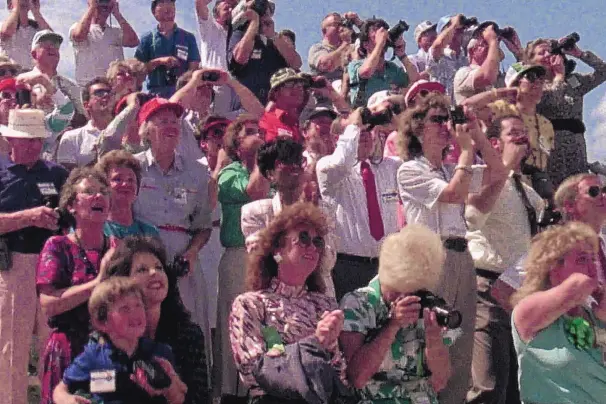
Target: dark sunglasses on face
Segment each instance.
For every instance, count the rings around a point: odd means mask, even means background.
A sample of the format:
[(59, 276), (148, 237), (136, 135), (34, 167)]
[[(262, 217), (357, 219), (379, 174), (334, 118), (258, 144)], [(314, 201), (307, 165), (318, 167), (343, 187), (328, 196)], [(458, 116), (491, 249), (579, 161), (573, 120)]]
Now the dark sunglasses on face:
[(587, 193), (590, 197), (595, 198), (599, 196), (601, 194), (606, 194), (606, 186), (600, 188), (599, 186), (595, 185), (594, 186), (590, 186), (587, 191)]
[(532, 71), (525, 73), (523, 76), (523, 78), (527, 79), (529, 82), (533, 83), (537, 81), (538, 80), (543, 78), (543, 76), (534, 71)]
[(225, 132), (225, 128), (214, 128), (216, 129), (212, 129), (209, 131), (209, 135), (214, 138), (221, 138), (224, 136)]
[(116, 73), (116, 76), (131, 77), (134, 75), (130, 72), (126, 71), (120, 71)]
[(450, 117), (447, 115), (436, 115), (428, 117), (429, 121), (433, 123), (442, 125), (446, 123), (450, 120)]
[(108, 89), (97, 89), (92, 92), (93, 97), (94, 96), (100, 98), (104, 97), (109, 95), (111, 91)]
[(307, 231), (303, 231), (299, 233), (298, 238), (298, 243), (305, 247), (308, 247), (313, 244), (314, 247), (318, 249), (323, 249), (325, 245), (324, 239), (322, 237), (318, 236), (312, 238), (308, 232)]
[(17, 70), (15, 69), (10, 69), (0, 68), (0, 76), (6, 76), (8, 75), (12, 76), (16, 76), (17, 74)]

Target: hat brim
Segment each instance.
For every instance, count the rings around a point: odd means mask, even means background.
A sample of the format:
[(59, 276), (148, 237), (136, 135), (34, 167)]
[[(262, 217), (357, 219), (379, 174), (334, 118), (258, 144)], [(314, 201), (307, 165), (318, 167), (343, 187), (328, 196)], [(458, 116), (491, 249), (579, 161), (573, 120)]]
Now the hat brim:
[(179, 119), (183, 114), (184, 112), (184, 108), (179, 104), (175, 103), (167, 103), (159, 105), (151, 111), (149, 112), (144, 121), (145, 122), (149, 121), (151, 118), (159, 112), (165, 110), (172, 110), (176, 115)]
[(52, 42), (59, 46), (61, 45), (63, 41), (63, 37), (61, 35), (54, 33), (48, 33), (39, 37), (35, 43), (33, 44), (32, 49), (33, 49), (37, 46), (42, 42), (47, 41)]
[(274, 94), (276, 90), (284, 84), (288, 82), (295, 81), (300, 81), (304, 83), (304, 85), (307, 81), (305, 78), (301, 77), (290, 77), (275, 83), (270, 89), (268, 93), (268, 97), (273, 97)]
[(428, 82), (422, 84), (408, 92), (405, 97), (405, 102), (408, 107), (410, 101), (414, 100), (419, 93), (424, 90), (431, 92), (437, 92), (441, 94), (446, 94), (446, 89), (442, 84), (438, 82)]
[(540, 75), (545, 76), (547, 72), (545, 68), (542, 66), (538, 65), (534, 65), (522, 69), (521, 71), (516, 74), (514, 78), (511, 82), (507, 87), (512, 87), (518, 84), (523, 75), (529, 72), (534, 71)]
[(15, 138), (40, 139), (44, 139), (49, 137), (49, 135), (46, 131), (38, 133), (32, 133), (16, 130), (9, 127), (5, 125), (0, 125), (0, 135), (6, 138)]
[(328, 109), (324, 109), (322, 110), (312, 111), (305, 120), (306, 122), (320, 116), (327, 115), (331, 117), (333, 119), (334, 119), (339, 115), (333, 110)]
[(492, 21), (485, 21), (478, 25), (473, 31), (471, 35), (471, 38), (478, 38), (478, 35), (480, 35), (482, 31), (488, 27), (488, 26), (493, 25), (497, 26), (496, 22)]
[(206, 132), (218, 126), (220, 126), (222, 125), (227, 127), (232, 122), (226, 119), (224, 120), (217, 120), (210, 123), (203, 127), (202, 132)]
[(436, 31), (437, 33), (437, 22), (436, 24), (432, 24), (432, 25), (427, 27), (418, 33), (415, 37), (415, 42), (418, 42), (421, 36), (426, 33), (430, 31)]

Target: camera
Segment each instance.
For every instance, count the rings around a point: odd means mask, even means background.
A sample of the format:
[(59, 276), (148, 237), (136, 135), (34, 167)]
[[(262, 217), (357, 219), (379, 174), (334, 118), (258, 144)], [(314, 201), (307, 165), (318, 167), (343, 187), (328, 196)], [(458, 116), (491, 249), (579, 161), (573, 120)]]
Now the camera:
[(530, 177), (531, 181), (532, 187), (542, 199), (548, 200), (552, 200), (555, 192), (553, 184), (548, 174), (541, 170), (537, 167), (523, 162), (521, 171), (526, 176)]
[(404, 20), (400, 20), (397, 24), (392, 27), (388, 30), (388, 46), (392, 46), (393, 47), (395, 43), (398, 39), (403, 33), (408, 31), (410, 27)]
[(265, 15), (269, 6), (269, 4), (268, 0), (254, 0), (253, 4), (251, 5), (251, 9), (255, 11), (260, 17)]
[(539, 227), (543, 228), (543, 229), (549, 226), (556, 225), (561, 221), (563, 217), (561, 213), (555, 209), (550, 202), (545, 208), (538, 223), (537, 223)]
[(218, 81), (220, 78), (220, 73), (215, 71), (207, 71), (202, 73), (202, 80), (212, 82)]
[(168, 388), (172, 383), (171, 379), (159, 363), (153, 359), (151, 360), (138, 360), (133, 363), (133, 373), (138, 376), (140, 375), (144, 376), (148, 383), (153, 389), (160, 390)]
[(166, 86), (175, 86), (177, 82), (178, 78), (178, 75), (175, 69), (166, 69), (165, 76), (165, 80)]
[(377, 126), (390, 124), (394, 116), (399, 115), (402, 111), (402, 107), (398, 104), (392, 104), (390, 107), (378, 113), (374, 113), (366, 107), (363, 108), (361, 112), (362, 123), (365, 125), (369, 125), (371, 128)]
[(19, 106), (30, 105), (30, 107), (32, 103), (31, 94), (30, 90), (24, 88), (18, 88), (16, 94), (16, 101)]
[(465, 114), (464, 110), (462, 106), (451, 106), (450, 109), (450, 115), (453, 125), (459, 124), (463, 124), (467, 122), (467, 118)]
[(189, 272), (190, 268), (189, 267), (189, 263), (184, 257), (180, 256), (175, 256), (173, 261), (169, 266), (169, 270), (177, 277), (182, 277), (186, 276)]
[(436, 315), (437, 321), (440, 326), (452, 329), (458, 328), (462, 322), (462, 316), (460, 312), (449, 306), (443, 298), (435, 295), (431, 292), (426, 290), (420, 290), (414, 294), (420, 298), (421, 309), (419, 317), (423, 318), (423, 309), (427, 308), (433, 311)]
[(324, 88), (328, 86), (328, 84), (327, 80), (323, 77), (316, 77), (311, 79), (310, 88), (319, 89)]
[(553, 44), (551, 49), (551, 53), (555, 55), (562, 55), (564, 50), (568, 50), (573, 49), (576, 43), (580, 41), (580, 36), (577, 32), (573, 32), (564, 38), (562, 42), (557, 41)]
[(467, 29), (475, 25), (478, 25), (478, 19), (475, 17), (470, 17), (462, 16), (461, 19), (461, 24), (463, 28)]
[(499, 30), (498, 26), (496, 32), (498, 36), (508, 41), (512, 41), (515, 35), (515, 31), (513, 27), (507, 27), (500, 29)]

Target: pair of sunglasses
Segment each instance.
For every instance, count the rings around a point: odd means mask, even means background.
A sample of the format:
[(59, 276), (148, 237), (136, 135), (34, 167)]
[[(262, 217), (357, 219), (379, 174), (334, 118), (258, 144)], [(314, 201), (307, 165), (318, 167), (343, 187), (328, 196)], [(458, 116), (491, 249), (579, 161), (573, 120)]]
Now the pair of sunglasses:
[(5, 76), (9, 75), (12, 76), (16, 76), (18, 72), (16, 69), (10, 69), (0, 68), (0, 76)]
[(526, 78), (529, 82), (533, 83), (542, 78), (543, 78), (543, 75), (540, 74), (535, 71), (529, 71), (523, 75), (523, 78)]
[(306, 231), (301, 231), (298, 236), (298, 240), (297, 240), (299, 244), (305, 247), (308, 247), (313, 244), (314, 247), (318, 249), (322, 249), (325, 247), (325, 243), (323, 238), (319, 236), (316, 236), (312, 238), (308, 232)]
[(446, 115), (435, 115), (430, 117), (429, 116), (429, 121), (433, 123), (442, 125), (447, 123), (450, 119), (450, 116)]
[(606, 186), (600, 188), (599, 186), (595, 185), (594, 186), (590, 186), (587, 191), (587, 193), (590, 197), (595, 198), (599, 196), (601, 194), (606, 194)]
[(100, 98), (107, 96), (111, 93), (111, 91), (107, 89), (97, 89), (93, 91), (92, 91), (91, 95)]

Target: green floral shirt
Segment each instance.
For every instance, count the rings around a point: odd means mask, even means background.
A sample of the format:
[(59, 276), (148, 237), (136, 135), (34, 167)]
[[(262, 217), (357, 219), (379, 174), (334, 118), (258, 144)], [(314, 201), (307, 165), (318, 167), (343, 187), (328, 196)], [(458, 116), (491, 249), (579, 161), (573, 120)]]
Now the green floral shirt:
[[(437, 397), (429, 381), (430, 373), (426, 366), (424, 358), (425, 345), (423, 321), (419, 320), (417, 324), (400, 330), (380, 366), (378, 372), (374, 374), (364, 388), (358, 391), (360, 395), (362, 404), (438, 404)], [(343, 331), (358, 332), (365, 336), (365, 343), (371, 341), (389, 320), (389, 308), (381, 297), (378, 277), (375, 277), (368, 286), (347, 294), (343, 298), (340, 304), (345, 316)]]

